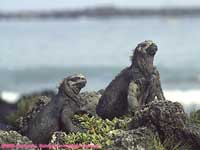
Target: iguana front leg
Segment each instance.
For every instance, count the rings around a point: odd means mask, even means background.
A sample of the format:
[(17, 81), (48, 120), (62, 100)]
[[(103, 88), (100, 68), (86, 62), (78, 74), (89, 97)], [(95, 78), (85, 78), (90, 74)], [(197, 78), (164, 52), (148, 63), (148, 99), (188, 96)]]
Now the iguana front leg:
[(72, 109), (68, 107), (64, 107), (62, 111), (61, 112), (61, 130), (62, 130), (68, 133), (71, 132), (77, 132), (79, 131), (77, 127), (74, 126), (72, 122), (72, 118), (74, 114), (73, 110)]
[(154, 73), (156, 77), (156, 95), (158, 100), (166, 100), (163, 92), (161, 84), (159, 71), (158, 71), (156, 67), (154, 67)]
[(132, 114), (134, 114), (134, 113), (139, 106), (138, 95), (139, 97), (139, 90), (138, 85), (134, 82), (136, 81), (131, 81), (128, 88), (128, 98), (127, 96), (128, 104), (128, 112)]
[(148, 84), (146, 85), (148, 85), (145, 93), (143, 94), (145, 95), (143, 99), (144, 103), (146, 104), (152, 101), (157, 97), (158, 100), (165, 100), (165, 99), (161, 85), (159, 72), (158, 71), (156, 68), (157, 67), (154, 67), (154, 71), (147, 81)]

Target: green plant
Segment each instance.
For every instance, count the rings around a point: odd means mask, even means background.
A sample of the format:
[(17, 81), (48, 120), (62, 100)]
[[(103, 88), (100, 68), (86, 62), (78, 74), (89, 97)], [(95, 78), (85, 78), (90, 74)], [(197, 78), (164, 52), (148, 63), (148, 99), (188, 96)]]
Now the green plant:
[[(111, 121), (107, 119), (105, 120), (102, 119), (97, 117), (90, 117), (89, 115), (86, 114), (82, 115), (75, 115), (73, 118), (73, 120), (74, 124), (75, 124), (85, 132), (70, 133), (65, 135), (62, 141), (64, 141), (64, 144), (94, 144), (100, 146), (102, 149), (112, 143), (112, 138), (118, 134), (118, 129), (126, 129), (126, 124), (124, 120), (115, 118)], [(51, 143), (54, 143), (54, 140), (52, 140)]]
[(179, 150), (179, 148), (181, 144), (179, 143), (177, 143), (174, 147), (174, 143), (173, 145), (171, 139), (167, 139), (162, 143), (159, 138), (158, 136), (152, 135), (148, 142), (147, 146), (148, 150), (167, 150), (166, 147), (167, 147), (169, 148), (170, 146), (170, 150)]
[(158, 137), (154, 135), (153, 134), (149, 141), (147, 145), (148, 149), (149, 150), (166, 150)]
[(196, 110), (198, 111), (194, 111), (190, 113), (189, 120), (190, 122), (195, 124), (200, 125), (200, 110)]
[(38, 96), (33, 96), (31, 97), (23, 97), (18, 101), (17, 106), (17, 111), (13, 113), (12, 113), (6, 117), (9, 124), (12, 124), (10, 125), (16, 126), (16, 121), (19, 117), (23, 117), (28, 111), (30, 111), (38, 100)]

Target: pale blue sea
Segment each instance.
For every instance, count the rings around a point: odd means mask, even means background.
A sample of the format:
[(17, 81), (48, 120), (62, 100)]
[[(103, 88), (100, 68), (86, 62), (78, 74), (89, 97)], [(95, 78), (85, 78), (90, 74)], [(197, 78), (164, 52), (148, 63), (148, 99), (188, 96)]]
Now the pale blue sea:
[(130, 64), (130, 56), (133, 50), (138, 43), (146, 39), (150, 39), (157, 43), (159, 50), (154, 61), (160, 72), (164, 90), (169, 91), (192, 91), (200, 89), (200, 18), (140, 18), (130, 19), (90, 20), (83, 18), (78, 20), (46, 21), (26, 21), (22, 22), (18, 21), (0, 22), (0, 91), (7, 91), (21, 93), (27, 93), (44, 89), (55, 89), (61, 79), (68, 75), (75, 73), (82, 73), (87, 77), (88, 83), (86, 87), (87, 90), (97, 90), (105, 87), (121, 69)]
[(138, 43), (146, 39), (150, 39), (156, 42), (159, 48), (155, 61), (161, 73), (164, 88), (187, 89), (195, 89), (200, 87), (200, 65), (199, 61), (200, 53), (200, 34), (199, 29), (200, 23), (200, 19), (196, 18), (181, 18), (177, 19), (173, 18), (144, 18), (142, 19), (122, 19), (100, 20), (86, 20), (86, 19), (62, 21), (45, 21), (19, 22), (15, 21), (9, 22), (0, 22), (0, 71), (1, 75), (0, 84), (0, 90), (9, 90), (23, 92), (35, 90), (39, 90), (42, 88), (53, 88), (58, 81), (66, 75), (79, 72), (85, 74), (88, 79), (88, 89), (97, 89), (104, 88), (113, 77), (122, 69), (130, 64), (129, 57), (132, 53), (132, 51)]

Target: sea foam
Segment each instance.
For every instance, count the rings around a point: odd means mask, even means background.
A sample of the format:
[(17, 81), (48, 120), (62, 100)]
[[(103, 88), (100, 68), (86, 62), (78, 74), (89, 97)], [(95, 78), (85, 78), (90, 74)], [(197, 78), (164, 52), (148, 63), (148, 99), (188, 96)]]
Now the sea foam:
[(20, 94), (18, 93), (6, 91), (4, 91), (0, 93), (0, 98), (5, 101), (9, 103), (16, 103), (20, 97)]
[(174, 102), (178, 102), (182, 104), (184, 106), (185, 110), (185, 111), (189, 113), (189, 112), (194, 111), (198, 109), (200, 109), (200, 90), (167, 90), (163, 92), (165, 93), (164, 94), (167, 100), (170, 100)]
[[(178, 102), (182, 104), (184, 107), (186, 112), (188, 113), (195, 110), (200, 109), (200, 90), (164, 90), (164, 94), (167, 100), (170, 100), (174, 102)], [(20, 98), (21, 94), (19, 93), (7, 91), (4, 91), (0, 93), (0, 98), (9, 103), (16, 103), (19, 98)]]

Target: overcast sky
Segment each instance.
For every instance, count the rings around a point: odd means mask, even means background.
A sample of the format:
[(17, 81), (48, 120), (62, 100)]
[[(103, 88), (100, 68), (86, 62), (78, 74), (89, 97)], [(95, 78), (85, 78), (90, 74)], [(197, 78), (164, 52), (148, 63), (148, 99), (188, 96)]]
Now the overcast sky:
[(79, 8), (100, 5), (112, 5), (124, 7), (155, 7), (174, 6), (200, 6), (200, 0), (138, 0), (140, 1), (132, 0), (0, 0), (0, 10), (11, 10), (9, 11), (16, 10), (33, 10), (50, 9), (57, 8), (55, 9), (62, 8)]

